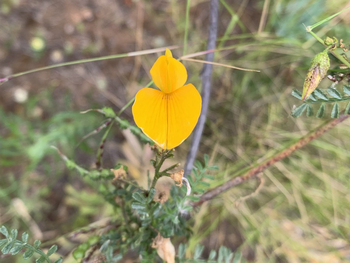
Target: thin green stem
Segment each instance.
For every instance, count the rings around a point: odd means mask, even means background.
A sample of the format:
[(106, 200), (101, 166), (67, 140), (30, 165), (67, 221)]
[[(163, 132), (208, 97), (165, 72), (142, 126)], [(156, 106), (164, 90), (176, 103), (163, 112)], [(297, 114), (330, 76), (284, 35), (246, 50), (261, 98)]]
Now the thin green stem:
[(222, 38), (218, 39), (220, 42), (218, 46), (219, 49), (224, 46), (224, 45), (226, 41), (229, 37), (228, 36), (236, 25), (238, 23), (241, 28), (242, 31), (245, 31), (244, 25), (240, 22), (239, 17), (233, 10), (226, 2), (225, 0), (220, 0), (221, 3), (231, 15), (231, 19), (228, 25)]
[(133, 182), (129, 180), (126, 180), (119, 178), (117, 179), (116, 180), (130, 185), (134, 187), (142, 192), (146, 192), (146, 190), (145, 190), (136, 183), (133, 183)]
[(349, 68), (350, 68), (350, 62), (345, 59), (344, 57), (339, 54), (337, 50), (331, 51), (333, 50), (329, 51), (336, 57), (344, 64)]
[[(124, 222), (129, 222), (129, 218), (126, 212), (124, 201), (124, 199), (122, 199), (120, 203), (120, 206), (121, 210), (124, 220)], [(128, 231), (130, 230), (129, 225), (130, 224), (125, 224), (125, 228), (126, 227)]]
[(317, 101), (314, 101), (311, 99), (306, 100), (304, 103), (310, 104), (321, 103), (330, 103), (337, 102), (348, 101), (350, 100), (350, 96), (345, 96), (340, 99), (334, 98), (330, 98), (327, 100), (321, 99), (317, 99)]
[(160, 177), (160, 175), (159, 171), (166, 158), (163, 157), (165, 156), (162, 156), (159, 162), (156, 167), (155, 172), (154, 178), (152, 182), (151, 189), (154, 188), (157, 181)]
[(47, 255), (42, 251), (41, 250), (34, 247), (26, 243), (24, 246), (25, 247), (28, 249), (33, 250), (38, 254), (39, 254), (44, 257), (47, 262), (50, 263), (51, 263), (51, 261)]
[(120, 116), (135, 100), (135, 97), (133, 97), (122, 109), (118, 112), (117, 116)]
[[(158, 159), (158, 155), (156, 155), (156, 159), (154, 164), (155, 170), (155, 174), (152, 182), (151, 189), (155, 187), (157, 181), (163, 174), (165, 170), (162, 172), (160, 172), (160, 169), (166, 159), (170, 158), (172, 154), (173, 150), (172, 149), (170, 150), (163, 151), (162, 150), (160, 159)], [(156, 154), (158, 154), (157, 152)]]
[(65, 163), (66, 163), (66, 166), (72, 169), (72, 168), (76, 169), (79, 173), (80, 175), (84, 176), (89, 174), (89, 171), (81, 167), (74, 162), (69, 159), (68, 158), (68, 157), (61, 152), (57, 147), (53, 146), (50, 147), (52, 148), (57, 151), (57, 152)]
[(311, 30), (328, 21), (329, 21), (338, 15), (345, 11), (349, 9), (350, 7), (348, 7), (346, 8), (341, 11), (340, 11), (333, 15), (328, 17), (327, 18), (322, 20), (318, 22), (313, 25), (309, 26), (310, 30)]
[(168, 171), (169, 171), (179, 166), (178, 162), (177, 164), (175, 164), (171, 166), (168, 168), (167, 168), (161, 172), (160, 173), (161, 176), (167, 176), (168, 175)]
[(97, 169), (102, 169), (102, 158), (104, 146), (104, 144), (111, 128), (113, 126), (114, 120), (112, 120), (109, 124), (107, 129), (104, 134), (101, 140), (101, 142), (97, 153), (96, 160), (96, 165)]
[(158, 179), (160, 178), (158, 176), (158, 178), (155, 176), (154, 176), (151, 187), (150, 189), (154, 188)]
[(190, 2), (192, 1), (188, 0), (187, 0), (186, 11), (185, 28), (184, 37), (184, 41), (183, 54), (184, 56), (187, 52), (187, 46), (188, 34), (189, 20), (190, 6)]
[[(118, 112), (117, 116), (119, 116), (135, 101), (135, 97), (134, 97)], [(145, 86), (148, 87), (153, 84), (153, 81), (151, 81)]]
[(319, 37), (312, 31), (311, 30), (307, 32), (311, 33), (310, 34), (322, 44), (325, 45), (323, 40)]
[[(349, 68), (350, 68), (350, 63), (335, 50), (329, 50), (329, 52), (330, 52), (339, 60)], [(307, 31), (317, 40), (323, 45), (326, 46), (324, 43), (324, 41), (320, 38), (311, 30)]]

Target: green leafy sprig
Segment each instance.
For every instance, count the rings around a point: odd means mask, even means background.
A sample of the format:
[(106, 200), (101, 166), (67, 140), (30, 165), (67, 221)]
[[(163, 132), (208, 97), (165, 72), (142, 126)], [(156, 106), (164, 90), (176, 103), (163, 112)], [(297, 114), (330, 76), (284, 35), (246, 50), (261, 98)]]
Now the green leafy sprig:
[[(318, 118), (321, 118), (325, 116), (326, 108), (326, 104), (332, 104), (331, 118), (339, 118), (340, 110), (339, 102), (349, 101), (346, 107), (345, 106), (344, 114), (350, 114), (350, 85), (343, 85), (343, 94), (338, 91), (337, 89), (333, 88), (328, 88), (325, 92), (318, 88), (312, 93), (305, 102), (292, 110), (292, 116), (296, 118), (300, 116), (305, 112), (307, 117), (314, 116), (314, 112), (313, 107), (314, 104), (320, 104), (315, 116)], [(297, 90), (293, 90), (292, 94), (296, 99), (302, 100), (302, 94)]]
[(106, 122), (111, 119), (117, 123), (121, 129), (130, 129), (131, 132), (135, 135), (144, 143), (149, 143), (150, 145), (154, 145), (154, 142), (144, 134), (141, 130), (141, 129), (134, 125), (132, 125), (126, 120), (119, 117), (119, 115), (114, 112), (112, 108), (108, 107), (106, 107), (102, 109), (91, 109), (83, 112), (81, 113), (86, 113), (91, 111), (95, 111), (102, 114), (107, 118)]
[(211, 250), (208, 259), (205, 260), (200, 258), (204, 250), (204, 246), (200, 244), (196, 246), (194, 251), (193, 258), (185, 258), (185, 255), (187, 246), (184, 244), (180, 244), (179, 247), (178, 258), (178, 262), (183, 263), (227, 263), (241, 263), (246, 262), (246, 260), (242, 258), (242, 255), (240, 251), (238, 251), (234, 252), (230, 249), (224, 246), (220, 247), (218, 252), (214, 250)]
[(167, 150), (159, 149), (158, 147), (154, 147), (153, 149), (155, 153), (155, 159), (152, 159), (151, 162), (155, 170), (154, 178), (151, 185), (151, 189), (154, 188), (158, 179), (163, 176), (170, 176), (169, 170), (170, 171), (178, 166), (178, 164), (177, 163), (161, 171), (160, 170), (165, 160), (168, 159), (172, 158), (174, 156), (173, 151), (173, 149), (169, 150)]
[[(25, 231), (22, 235), (22, 239), (20, 240), (17, 239), (18, 231), (17, 229), (12, 229), (9, 233), (5, 226), (1, 226), (0, 233), (4, 235), (6, 239), (0, 239), (0, 247), (2, 255), (8, 254), (15, 255), (19, 253), (23, 253), (23, 259), (30, 259), (35, 253), (39, 256), (36, 260), (36, 263), (42, 263), (46, 262), (49, 263), (53, 263), (49, 257), (57, 251), (57, 246), (53, 245), (46, 253), (39, 248), (41, 244), (40, 240), (35, 240), (33, 245), (27, 244), (29, 235)], [(55, 263), (61, 263), (64, 259), (60, 258), (53, 262)]]
[[(111, 204), (119, 216), (114, 221), (115, 226), (103, 235), (92, 237), (93, 243), (89, 240), (78, 246), (73, 253), (74, 258), (80, 262), (89, 257), (98, 250), (105, 256), (107, 262), (117, 262), (130, 249), (137, 251), (142, 257), (142, 262), (147, 262), (147, 258), (157, 258), (156, 250), (151, 247), (151, 241), (159, 234), (163, 237), (184, 236), (189, 239), (191, 231), (185, 216), (192, 210), (191, 201), (198, 201), (200, 195), (210, 187), (210, 180), (215, 179), (207, 173), (218, 168), (209, 164), (209, 157), (205, 154), (203, 163), (196, 161), (192, 174), (187, 177), (192, 189), (191, 195), (187, 196), (187, 183), (180, 187), (173, 185), (166, 201), (160, 202), (154, 200), (161, 199), (156, 192), (155, 186), (158, 179), (163, 176), (170, 177), (172, 170), (177, 167), (178, 163), (163, 168), (165, 160), (173, 158), (173, 150), (164, 150), (154, 146), (155, 157), (151, 160), (154, 170), (154, 179), (149, 184), (149, 190), (144, 189), (135, 181), (128, 181), (132, 179), (120, 177), (114, 174), (115, 170), (122, 169), (127, 173), (127, 166), (117, 165), (114, 170), (107, 169), (101, 169), (88, 170), (80, 166), (63, 154), (54, 146), (68, 168), (77, 170), (82, 177), (97, 181), (102, 181), (98, 188), (100, 193), (106, 201)], [(144, 142), (153, 143), (142, 133), (140, 129), (132, 125), (127, 121), (117, 116), (111, 108), (105, 108), (101, 110), (94, 110), (106, 116), (104, 124), (90, 134), (95, 134), (106, 127), (106, 131), (102, 139), (101, 146), (105, 140), (112, 123), (116, 122), (121, 129), (129, 129)], [(98, 156), (102, 157), (102, 151)], [(144, 135), (145, 140), (141, 139)]]
[(196, 166), (192, 169), (192, 173), (187, 178), (192, 188), (192, 194), (189, 196), (187, 198), (194, 202), (196, 202), (200, 200), (199, 195), (203, 194), (205, 191), (209, 189), (210, 185), (209, 181), (215, 180), (214, 179), (214, 177), (208, 173), (211, 171), (219, 170), (217, 169), (219, 168), (215, 165), (210, 166), (209, 163), (209, 156), (205, 154), (204, 157), (204, 165), (196, 159), (194, 166)]

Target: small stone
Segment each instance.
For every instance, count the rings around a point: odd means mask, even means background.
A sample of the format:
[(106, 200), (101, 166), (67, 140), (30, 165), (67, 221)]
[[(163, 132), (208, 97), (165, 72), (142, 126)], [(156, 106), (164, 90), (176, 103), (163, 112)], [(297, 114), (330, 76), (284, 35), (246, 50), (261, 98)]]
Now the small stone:
[(64, 30), (66, 34), (70, 35), (74, 33), (74, 26), (71, 24), (65, 24), (64, 26)]
[(28, 97), (28, 91), (22, 88), (16, 88), (14, 91), (13, 95), (14, 97), (14, 101), (18, 103), (23, 103), (27, 101)]
[(43, 114), (43, 109), (41, 107), (35, 106), (33, 110), (32, 111), (31, 115), (36, 118), (40, 118)]
[(53, 50), (50, 55), (50, 59), (53, 61), (51, 62), (58, 63), (63, 61), (63, 55), (62, 51), (58, 50), (58, 49), (54, 50)]
[(42, 38), (38, 37), (35, 37), (31, 39), (30, 45), (33, 51), (38, 52), (42, 51), (42, 49), (43, 51), (46, 45), (45, 42)]

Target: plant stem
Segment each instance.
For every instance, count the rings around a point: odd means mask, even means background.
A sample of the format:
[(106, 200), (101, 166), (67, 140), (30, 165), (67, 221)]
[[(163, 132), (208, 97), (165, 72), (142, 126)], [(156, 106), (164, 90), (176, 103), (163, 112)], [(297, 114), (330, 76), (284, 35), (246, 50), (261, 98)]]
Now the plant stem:
[(26, 247), (28, 249), (33, 250), (38, 254), (39, 254), (44, 257), (47, 262), (50, 263), (51, 263), (51, 261), (47, 255), (42, 251), (41, 250), (34, 247), (28, 244), (25, 244), (24, 247)]
[(289, 156), (294, 152), (331, 129), (337, 125), (350, 117), (349, 115), (342, 115), (337, 119), (328, 121), (313, 131), (309, 132), (308, 134), (303, 137), (299, 139), (294, 143), (278, 152), (273, 156), (264, 161), (255, 167), (251, 168), (246, 172), (247, 168), (240, 171), (230, 180), (226, 182), (221, 185), (210, 190), (203, 194), (198, 202), (193, 203), (193, 207), (196, 207), (207, 201), (212, 199), (223, 192), (228, 190), (250, 179), (255, 178), (259, 174), (277, 162)]
[(189, 27), (188, 29), (189, 21), (190, 5), (191, 0), (187, 0), (186, 9), (186, 14), (185, 27), (184, 40), (183, 55), (186, 55), (187, 51), (187, 47), (188, 33)]
[(178, 166), (179, 166), (178, 162), (177, 164), (175, 164), (171, 166), (168, 168), (167, 168), (161, 172), (159, 173), (163, 176), (166, 176), (168, 171), (169, 171), (177, 167)]
[[(350, 68), (350, 63), (335, 50), (329, 50), (330, 54), (331, 53), (339, 60), (349, 68)], [(307, 30), (311, 35), (323, 45), (326, 46), (324, 43), (324, 41), (320, 38), (311, 30)]]
[[(127, 215), (124, 202), (124, 199), (122, 199), (120, 203), (120, 206), (124, 220), (124, 222), (129, 222), (129, 217)], [(126, 227), (129, 231), (129, 224), (125, 224)]]
[[(213, 66), (209, 64), (205, 64), (203, 67), (202, 80), (202, 110), (198, 122), (194, 131), (191, 146), (187, 158), (187, 160), (184, 171), (184, 178), (191, 172), (193, 165), (199, 146), (206, 119), (210, 98), (211, 81), (212, 73), (212, 68)], [(208, 39), (207, 50), (214, 50), (216, 47), (217, 32), (218, 22), (218, 0), (210, 0), (210, 19)], [(214, 53), (208, 53), (206, 56), (206, 61), (213, 62), (214, 57)]]
[[(154, 164), (155, 170), (155, 174), (151, 185), (151, 189), (155, 187), (157, 180), (162, 176), (163, 176), (164, 171), (168, 170), (167, 169), (162, 172), (160, 172), (160, 169), (166, 159), (170, 158), (173, 151), (173, 149), (169, 150), (166, 150), (161, 152), (161, 156), (159, 160), (157, 155), (156, 155), (155, 166)], [(157, 154), (159, 153), (155, 153)]]
[[(122, 109), (118, 112), (117, 116), (120, 116), (122, 112), (124, 112), (135, 100), (135, 95)], [(148, 87), (153, 84), (153, 81), (151, 81), (145, 86)]]
[(340, 14), (349, 9), (350, 7), (348, 7), (344, 9), (331, 16), (328, 17), (318, 22), (313, 25), (309, 26), (310, 30), (311, 30), (319, 26), (324, 23), (329, 21)]
[[(147, 50), (132, 52), (112, 55), (99, 57), (95, 58), (85, 59), (74, 61), (62, 63), (45, 67), (35, 69), (18, 73), (0, 79), (0, 84), (1, 84), (11, 79), (25, 75), (37, 72), (51, 69), (60, 67), (73, 65), (91, 62), (106, 60), (119, 58), (136, 56), (150, 54), (166, 50), (166, 47), (165, 48), (159, 48)], [(177, 46), (169, 46), (171, 47), (167, 47), (169, 49), (174, 49), (179, 47)]]
[(304, 103), (310, 104), (321, 103), (328, 103), (337, 102), (348, 101), (350, 100), (350, 96), (345, 96), (340, 99), (332, 98), (330, 98), (327, 100), (317, 98), (317, 101), (314, 101), (311, 99), (306, 100)]
[(123, 112), (135, 101), (135, 97), (133, 97), (122, 109), (118, 112), (117, 116), (120, 116), (122, 112)]
[(113, 126), (114, 120), (110, 120), (106, 125), (107, 129), (104, 134), (101, 140), (98, 150), (96, 158), (96, 168), (100, 170), (102, 169), (102, 159), (104, 147), (105, 142), (111, 128)]

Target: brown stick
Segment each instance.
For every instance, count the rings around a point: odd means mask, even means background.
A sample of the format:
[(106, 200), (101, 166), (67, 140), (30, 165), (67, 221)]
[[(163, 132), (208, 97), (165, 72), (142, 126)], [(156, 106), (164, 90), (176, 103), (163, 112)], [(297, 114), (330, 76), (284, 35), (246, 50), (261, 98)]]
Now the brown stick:
[[(214, 67), (210, 64), (204, 64), (203, 68), (202, 79), (202, 108), (200, 116), (197, 124), (195, 128), (193, 133), (193, 137), (190, 149), (187, 158), (186, 164), (184, 170), (185, 170), (184, 177), (191, 173), (192, 168), (194, 163), (199, 146), (200, 142), (206, 119), (210, 98), (211, 89), (212, 67)], [(210, 0), (210, 12), (209, 33), (208, 37), (207, 50), (211, 50), (215, 49), (216, 45), (217, 36), (218, 16), (219, 0)], [(207, 53), (205, 61), (213, 62), (214, 57), (214, 53)]]
[(256, 167), (252, 168), (248, 172), (241, 176), (237, 176), (219, 186), (215, 188), (210, 190), (203, 194), (198, 202), (193, 203), (193, 207), (198, 206), (207, 201), (212, 199), (221, 193), (242, 183), (250, 179), (254, 178), (260, 173), (274, 164), (279, 161), (285, 158), (311, 141), (317, 138), (326, 132), (345, 120), (350, 117), (349, 115), (339, 115), (341, 116), (337, 119), (332, 120), (325, 123), (309, 133), (287, 148), (281, 151), (272, 157), (266, 160)]

